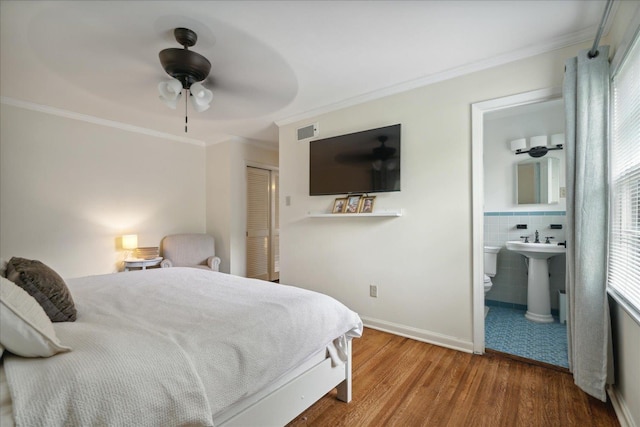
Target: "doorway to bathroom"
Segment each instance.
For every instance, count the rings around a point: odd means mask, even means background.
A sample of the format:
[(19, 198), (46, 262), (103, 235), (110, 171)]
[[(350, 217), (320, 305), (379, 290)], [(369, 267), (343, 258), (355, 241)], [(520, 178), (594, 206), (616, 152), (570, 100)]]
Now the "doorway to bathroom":
[[(564, 131), (564, 113), (560, 90), (555, 88), (474, 104), (472, 110), (473, 115), (474, 251), (474, 342), (482, 344), (473, 346), (476, 352), (492, 350), (564, 368), (568, 368), (566, 322), (564, 316), (565, 262), (564, 255), (549, 257), (549, 302), (553, 319), (543, 323), (526, 319), (528, 299), (528, 258), (506, 248), (506, 241), (522, 241), (528, 237), (533, 242), (536, 236), (552, 245), (565, 241), (566, 217), (565, 199), (564, 150), (550, 150), (545, 156), (535, 158), (526, 153), (517, 155), (515, 149), (531, 150), (531, 142), (544, 140), (549, 148), (552, 137), (557, 141)], [(551, 193), (537, 199), (523, 198), (518, 203), (518, 192), (523, 193), (524, 175), (517, 176), (519, 165), (530, 165), (542, 159), (548, 165), (555, 164), (556, 170), (543, 170), (542, 178), (531, 184), (539, 197), (543, 191)], [(498, 248), (494, 269), (490, 275), (485, 275), (485, 247)]]

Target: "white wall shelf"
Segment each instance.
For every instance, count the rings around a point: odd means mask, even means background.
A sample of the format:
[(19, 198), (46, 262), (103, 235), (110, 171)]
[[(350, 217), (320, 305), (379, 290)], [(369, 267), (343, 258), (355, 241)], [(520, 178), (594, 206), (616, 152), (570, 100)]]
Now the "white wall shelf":
[(311, 218), (340, 218), (351, 217), (355, 218), (368, 217), (399, 217), (403, 215), (403, 209), (388, 209), (384, 210), (379, 210), (372, 213), (356, 213), (352, 214), (348, 213), (339, 213), (315, 212), (310, 212), (306, 215)]

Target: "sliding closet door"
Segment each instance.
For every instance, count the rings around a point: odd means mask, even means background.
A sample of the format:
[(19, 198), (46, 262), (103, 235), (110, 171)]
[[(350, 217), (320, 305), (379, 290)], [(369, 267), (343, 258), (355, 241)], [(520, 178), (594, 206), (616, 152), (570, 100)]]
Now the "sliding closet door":
[(247, 166), (247, 277), (269, 280), (275, 280), (279, 278), (279, 223), (277, 207), (278, 199), (278, 172)]

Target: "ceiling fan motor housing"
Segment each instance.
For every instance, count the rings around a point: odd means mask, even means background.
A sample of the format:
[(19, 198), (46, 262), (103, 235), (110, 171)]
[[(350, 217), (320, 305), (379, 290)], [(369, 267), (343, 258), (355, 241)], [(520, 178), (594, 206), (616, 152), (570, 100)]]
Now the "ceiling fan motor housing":
[(195, 45), (197, 38), (196, 33), (186, 28), (175, 28), (174, 33), (176, 40), (185, 48), (170, 48), (162, 50), (159, 54), (160, 62), (167, 74), (181, 81), (184, 89), (189, 89), (192, 84), (206, 79), (209, 74), (211, 67), (210, 62), (203, 56), (195, 52), (188, 50), (188, 47)]

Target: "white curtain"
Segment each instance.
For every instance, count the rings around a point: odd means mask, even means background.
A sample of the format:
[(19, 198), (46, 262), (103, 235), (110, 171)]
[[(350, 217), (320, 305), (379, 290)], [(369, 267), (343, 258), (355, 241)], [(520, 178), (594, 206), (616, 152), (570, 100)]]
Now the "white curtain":
[(569, 303), (568, 324), (568, 344), (569, 364), (576, 384), (587, 393), (606, 402), (606, 386), (613, 378), (609, 307), (606, 290), (607, 231), (608, 223), (608, 131), (610, 94), (609, 85), (610, 80), (608, 56), (609, 47), (598, 47), (598, 56), (589, 59), (588, 50), (580, 51), (577, 57), (566, 60), (563, 93), (565, 103), (567, 195), (567, 249), (566, 260), (567, 294)]

